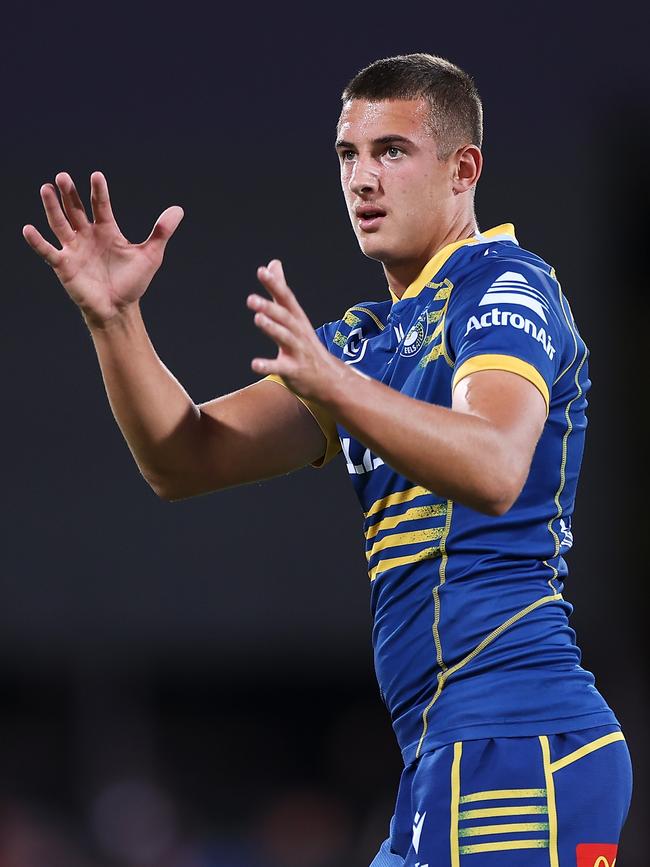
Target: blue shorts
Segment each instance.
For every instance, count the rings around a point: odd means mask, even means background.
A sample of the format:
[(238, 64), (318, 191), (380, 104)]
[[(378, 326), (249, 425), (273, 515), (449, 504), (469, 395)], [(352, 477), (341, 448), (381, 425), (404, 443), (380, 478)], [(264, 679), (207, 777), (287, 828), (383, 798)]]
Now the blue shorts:
[(629, 753), (621, 731), (616, 726), (609, 725), (569, 733), (534, 737), (512, 737), (465, 741), (447, 745), (422, 756), (403, 771), (389, 836), (370, 867), (563, 867), (613, 867), (619, 839), (631, 800), (632, 774)]

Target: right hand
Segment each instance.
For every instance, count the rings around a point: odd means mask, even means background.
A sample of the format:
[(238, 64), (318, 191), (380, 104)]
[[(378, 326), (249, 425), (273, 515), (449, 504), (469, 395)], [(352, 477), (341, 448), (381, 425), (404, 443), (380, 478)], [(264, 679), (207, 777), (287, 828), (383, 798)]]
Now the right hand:
[(162, 262), (165, 246), (184, 216), (182, 208), (175, 206), (166, 209), (157, 220), (147, 240), (140, 244), (132, 244), (122, 235), (112, 212), (106, 179), (100, 171), (91, 174), (91, 202), (94, 221), (89, 221), (72, 179), (68, 173), (60, 173), (54, 178), (62, 199), (60, 203), (54, 184), (44, 184), (40, 191), (48, 223), (63, 249), (58, 249), (47, 241), (33, 225), (27, 225), (22, 229), (25, 240), (53, 269), (71, 298), (80, 308), (89, 326), (105, 327), (141, 298)]

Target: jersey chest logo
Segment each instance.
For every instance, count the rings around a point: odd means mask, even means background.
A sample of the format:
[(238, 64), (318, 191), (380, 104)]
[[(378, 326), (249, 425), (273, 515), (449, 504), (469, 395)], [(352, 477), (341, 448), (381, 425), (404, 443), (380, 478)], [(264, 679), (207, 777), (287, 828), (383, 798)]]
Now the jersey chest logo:
[(401, 325), (393, 326), (398, 340), (403, 341), (400, 350), (400, 356), (409, 358), (418, 354), (424, 344), (428, 334), (428, 314), (425, 310), (405, 335)]
[(367, 346), (368, 340), (362, 336), (362, 327), (357, 327), (350, 332), (346, 343), (343, 349), (344, 362), (349, 365), (357, 363), (364, 357)]

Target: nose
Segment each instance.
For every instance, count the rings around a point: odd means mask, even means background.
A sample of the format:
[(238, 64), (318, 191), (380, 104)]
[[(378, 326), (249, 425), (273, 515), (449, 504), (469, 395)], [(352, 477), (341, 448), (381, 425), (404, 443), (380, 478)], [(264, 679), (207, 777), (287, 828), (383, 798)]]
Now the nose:
[(356, 195), (367, 195), (376, 192), (379, 188), (380, 183), (378, 170), (368, 160), (364, 160), (359, 155), (349, 178), (349, 189)]

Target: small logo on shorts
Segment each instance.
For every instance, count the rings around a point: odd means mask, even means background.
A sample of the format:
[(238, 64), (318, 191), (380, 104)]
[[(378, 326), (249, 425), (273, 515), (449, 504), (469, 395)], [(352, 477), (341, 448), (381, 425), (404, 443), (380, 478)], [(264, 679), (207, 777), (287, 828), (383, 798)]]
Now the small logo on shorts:
[(416, 854), (418, 853), (420, 840), (421, 835), (426, 815), (426, 810), (421, 816), (419, 812), (416, 812), (414, 819), (412, 831), (413, 831), (412, 843)]
[(617, 849), (617, 844), (611, 844), (597, 843), (595, 844), (579, 844), (576, 848), (576, 857), (577, 867), (616, 867)]

